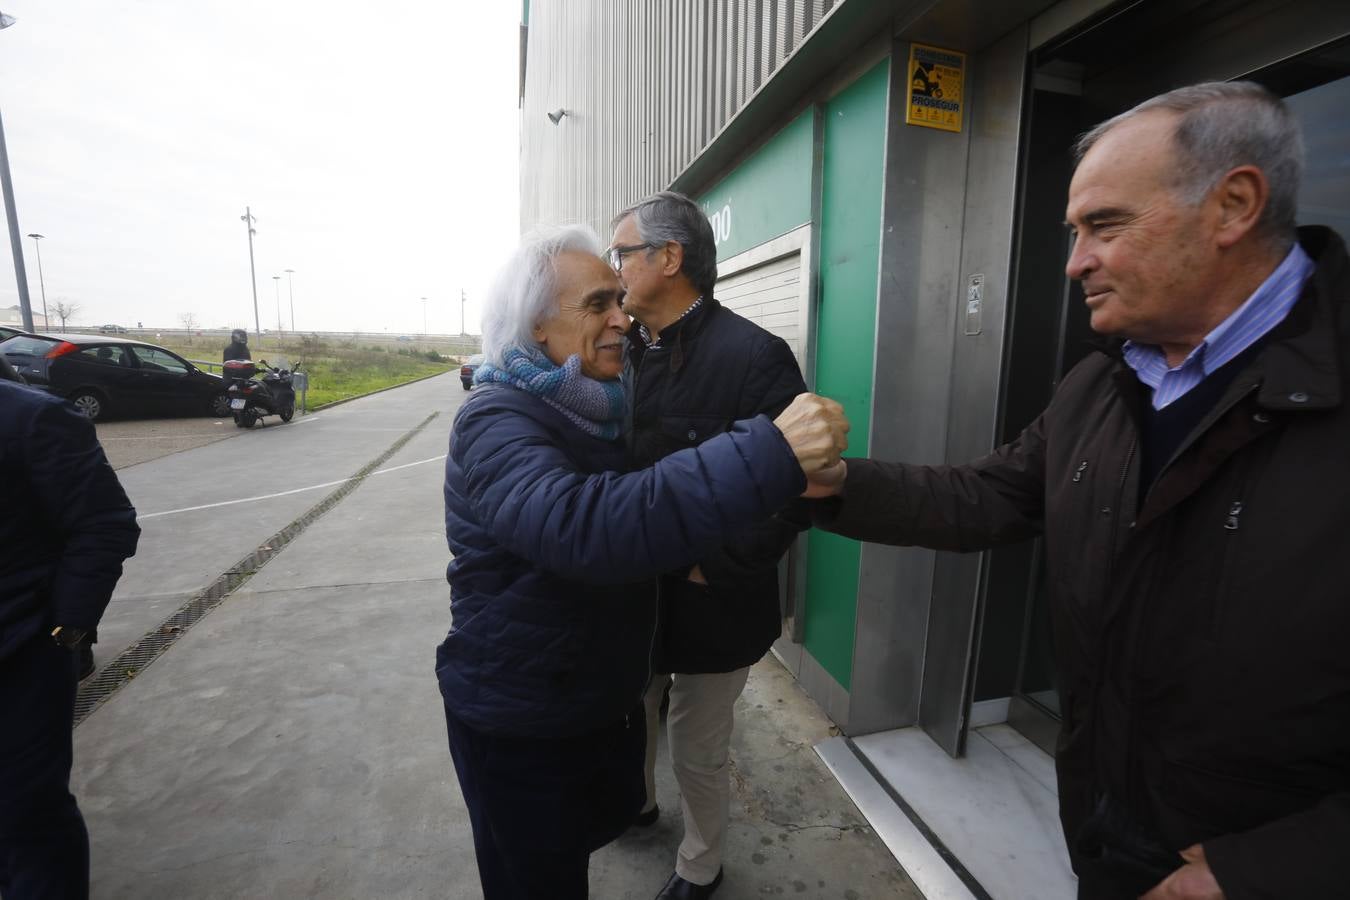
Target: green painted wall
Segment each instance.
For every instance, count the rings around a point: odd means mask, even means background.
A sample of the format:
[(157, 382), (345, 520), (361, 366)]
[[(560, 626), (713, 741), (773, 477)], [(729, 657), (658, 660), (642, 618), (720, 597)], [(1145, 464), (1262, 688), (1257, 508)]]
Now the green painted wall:
[(713, 226), (719, 262), (810, 222), (811, 217), (811, 178), (813, 143), (813, 112), (808, 109), (791, 122), (714, 187), (697, 199)]
[[(878, 282), (889, 60), (881, 62), (825, 105), (823, 119), (824, 132), (820, 264), (820, 297), (817, 338), (816, 390), (843, 403), (851, 423), (849, 456), (865, 456), (870, 428)], [(859, 543), (815, 530), (809, 534), (805, 637), (806, 650), (846, 689), (850, 687), (856, 617), (860, 551)]]

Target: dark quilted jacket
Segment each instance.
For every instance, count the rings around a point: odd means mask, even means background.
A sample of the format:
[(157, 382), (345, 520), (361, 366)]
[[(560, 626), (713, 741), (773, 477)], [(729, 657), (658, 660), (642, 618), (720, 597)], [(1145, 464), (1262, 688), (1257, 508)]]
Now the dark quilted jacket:
[[(793, 354), (785, 341), (723, 306), (714, 298), (706, 298), (701, 308), (663, 331), (660, 348), (648, 350), (635, 329), (630, 334), (630, 363), (625, 377), (630, 383), (631, 422), (629, 440), (636, 465), (646, 465), (727, 431), (736, 421), (763, 414), (775, 418), (806, 387)], [(685, 569), (662, 578), (655, 666), (662, 672), (693, 673), (727, 672), (755, 663), (781, 633), (778, 563), (802, 527), (783, 517), (771, 516), (744, 528), (697, 559), (708, 586), (689, 582)]]
[(134, 554), (140, 534), (135, 512), (99, 444), (92, 424), (65, 401), (15, 382), (0, 380), (0, 493), (6, 513), (0, 517), (0, 659), (10, 654), (23, 642), (58, 624), (92, 630), (98, 623), (122, 572), (122, 562)]
[(524, 391), (500, 385), (478, 387), (457, 415), (451, 436), (445, 483), (446, 532), (454, 559), (448, 566), (453, 624), (436, 657), (442, 695), (455, 716), (480, 731), (521, 736), (560, 737), (585, 733), (616, 721), (635, 707), (647, 680), (655, 619), (656, 573), (692, 561), (734, 529), (762, 518), (804, 489), (805, 481), (787, 442), (765, 416), (738, 424), (730, 433), (641, 471), (628, 473), (623, 442), (608, 442), (586, 435), (556, 410)]

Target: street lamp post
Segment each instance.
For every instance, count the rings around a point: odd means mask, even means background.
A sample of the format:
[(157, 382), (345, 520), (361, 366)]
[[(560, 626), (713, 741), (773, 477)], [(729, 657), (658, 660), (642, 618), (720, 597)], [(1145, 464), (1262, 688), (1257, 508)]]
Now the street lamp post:
[(278, 328), (279, 334), (284, 334), (284, 330), (282, 322), (279, 299), (279, 283), (281, 279), (280, 275), (273, 275), (276, 301), (276, 308)]
[(422, 296), (421, 301), (423, 306), (424, 320), (424, 325), (423, 332), (424, 338), (427, 334), (427, 298)]
[(45, 282), (41, 260), (40, 247), (40, 240), (45, 239), (44, 235), (37, 233), (33, 233), (26, 236), (34, 240), (35, 246), (35, 250), (39, 271), (40, 288), (43, 307), (44, 330), (50, 329), (50, 325), (48, 317), (47, 306), (45, 295)]
[(254, 262), (253, 239), (256, 230), (253, 226), (256, 219), (251, 214), (251, 209), (246, 206), (246, 214), (239, 218), (246, 223), (248, 231), (248, 239), (252, 293), (255, 312), (255, 335), (260, 346), (261, 344), (261, 333), (257, 294), (256, 271)]
[(466, 298), (464, 289), (461, 289), (461, 328), (460, 333), (462, 337), (467, 333), (465, 325), (465, 306)]
[(288, 287), (290, 310), (290, 321), (292, 328), (292, 333), (295, 333), (293, 291), (293, 275), (295, 270), (288, 268), (284, 270), (287, 274), (288, 278)]
[[(24, 330), (31, 332), (35, 330), (33, 321), (19, 228), (2, 121), (0, 119), (0, 191), (3, 195)], [(0, 29), (7, 28), (16, 21), (13, 17), (0, 13)]]

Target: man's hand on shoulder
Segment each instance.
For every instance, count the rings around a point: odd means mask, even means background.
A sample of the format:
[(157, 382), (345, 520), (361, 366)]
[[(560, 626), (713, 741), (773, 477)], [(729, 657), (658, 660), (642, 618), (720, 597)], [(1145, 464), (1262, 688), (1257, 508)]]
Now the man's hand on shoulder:
[(1224, 894), (1207, 863), (1202, 845), (1196, 844), (1180, 852), (1187, 863), (1143, 896), (1139, 900), (1225, 900)]
[(819, 471), (840, 464), (840, 454), (848, 447), (846, 435), (850, 427), (841, 405), (833, 400), (809, 393), (798, 394), (787, 409), (773, 421), (788, 443), (803, 471), (808, 477)]

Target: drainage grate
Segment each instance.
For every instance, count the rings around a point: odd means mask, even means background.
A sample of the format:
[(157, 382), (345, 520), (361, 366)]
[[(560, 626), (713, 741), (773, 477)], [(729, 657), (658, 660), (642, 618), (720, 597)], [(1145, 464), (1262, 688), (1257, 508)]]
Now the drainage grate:
[(195, 595), (156, 628), (108, 663), (91, 678), (80, 685), (75, 706), (74, 722), (77, 726), (114, 693), (130, 681), (159, 656), (193, 625), (221, 603), (314, 522), (340, 502), (376, 469), (387, 461), (440, 414), (435, 411), (306, 512), (283, 528), (213, 581), (207, 588)]

